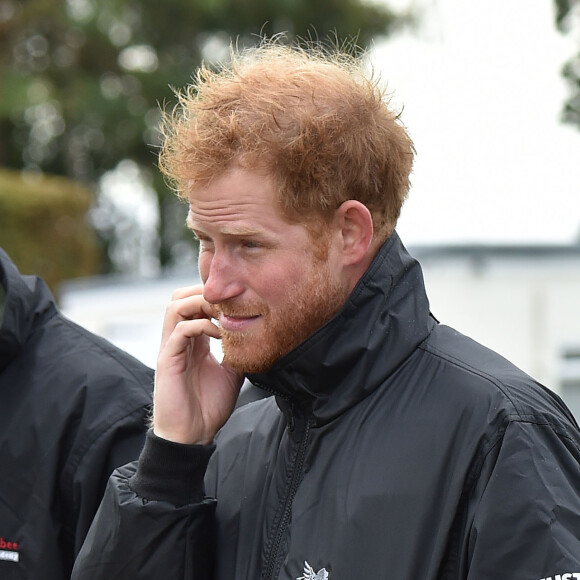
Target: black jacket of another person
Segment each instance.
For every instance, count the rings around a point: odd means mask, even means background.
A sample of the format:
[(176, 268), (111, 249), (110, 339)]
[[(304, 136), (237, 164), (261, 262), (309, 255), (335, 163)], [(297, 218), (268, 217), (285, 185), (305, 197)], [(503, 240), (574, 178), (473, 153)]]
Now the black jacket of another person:
[(499, 355), (436, 321), (430, 314), (420, 267), (394, 235), (386, 242), (342, 309), (327, 323), (265, 373), (248, 377), (276, 396), (238, 408), (220, 432), (214, 446), (176, 445), (149, 434), (138, 464), (116, 470), (75, 565), (74, 580), (536, 580), (578, 580), (580, 576), (580, 435), (576, 422), (560, 399)]
[(0, 248), (0, 580), (57, 580), (70, 578), (73, 561), (84, 539), (101, 499), (108, 477), (114, 468), (139, 456), (146, 430), (146, 418), (151, 402), (153, 372), (131, 356), (68, 320), (60, 314), (45, 283), (37, 277), (21, 275), (5, 253)]

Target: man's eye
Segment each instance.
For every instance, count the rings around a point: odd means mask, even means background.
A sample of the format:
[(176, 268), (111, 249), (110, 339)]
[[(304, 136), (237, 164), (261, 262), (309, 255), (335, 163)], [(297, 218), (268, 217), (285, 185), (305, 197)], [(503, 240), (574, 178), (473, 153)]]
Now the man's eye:
[(258, 242), (253, 240), (252, 240), (242, 240), (241, 245), (245, 248), (250, 249), (259, 248), (263, 246)]

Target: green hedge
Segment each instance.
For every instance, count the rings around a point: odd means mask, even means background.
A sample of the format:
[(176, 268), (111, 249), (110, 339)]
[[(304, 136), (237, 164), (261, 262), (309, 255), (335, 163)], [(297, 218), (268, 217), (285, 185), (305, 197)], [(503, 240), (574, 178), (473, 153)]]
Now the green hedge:
[(86, 218), (92, 199), (91, 190), (63, 177), (32, 175), (0, 168), (0, 246), (7, 252), (23, 274), (33, 274), (41, 276), (54, 291), (62, 280), (98, 274), (100, 263), (97, 237)]

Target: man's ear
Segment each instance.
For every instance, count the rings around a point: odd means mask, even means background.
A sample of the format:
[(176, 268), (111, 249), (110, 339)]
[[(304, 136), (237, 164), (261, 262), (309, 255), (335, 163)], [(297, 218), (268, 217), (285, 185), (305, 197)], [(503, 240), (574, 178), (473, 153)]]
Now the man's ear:
[(335, 214), (335, 222), (342, 237), (342, 252), (344, 265), (356, 265), (362, 262), (367, 262), (368, 256), (373, 238), (373, 225), (371, 213), (365, 205), (355, 200), (347, 200), (340, 205)]

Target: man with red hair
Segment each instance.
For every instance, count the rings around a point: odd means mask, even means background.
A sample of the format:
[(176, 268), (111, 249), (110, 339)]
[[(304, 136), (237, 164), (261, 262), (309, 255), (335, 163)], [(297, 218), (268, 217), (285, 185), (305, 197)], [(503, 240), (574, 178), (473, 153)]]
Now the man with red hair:
[[(419, 265), (405, 250), (394, 228), (408, 190), (414, 152), (411, 140), (376, 79), (366, 74), (360, 62), (341, 54), (264, 43), (250, 52), (232, 55), (232, 65), (213, 72), (202, 66), (191, 88), (180, 96), (180, 109), (166, 121), (161, 166), (190, 206), (186, 222), (200, 243), (199, 268), (203, 285), (177, 290), (166, 312), (156, 376), (153, 426), (139, 462), (117, 471), (76, 564), (74, 580), (117, 578), (211, 580), (382, 579), (411, 580), (478, 579), (537, 580), (559, 574), (580, 575), (580, 435), (576, 422), (559, 398), (499, 356), (440, 323), (431, 315)], [(234, 409), (244, 376), (272, 396)], [(209, 337), (221, 339), (225, 357), (220, 363), (209, 351)]]

